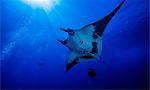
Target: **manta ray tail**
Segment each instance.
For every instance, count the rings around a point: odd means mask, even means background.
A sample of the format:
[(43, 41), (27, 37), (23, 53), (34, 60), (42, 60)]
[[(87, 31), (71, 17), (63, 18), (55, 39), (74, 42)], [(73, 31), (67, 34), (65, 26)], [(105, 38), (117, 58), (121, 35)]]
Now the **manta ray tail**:
[(117, 12), (123, 4), (125, 1), (126, 0), (123, 0), (122, 3), (121, 3), (109, 14), (102, 19), (98, 21), (93, 23), (92, 26), (93, 24), (96, 30), (95, 29), (95, 34), (96, 32), (99, 36), (103, 36), (102, 35), (107, 25), (110, 21), (112, 18)]

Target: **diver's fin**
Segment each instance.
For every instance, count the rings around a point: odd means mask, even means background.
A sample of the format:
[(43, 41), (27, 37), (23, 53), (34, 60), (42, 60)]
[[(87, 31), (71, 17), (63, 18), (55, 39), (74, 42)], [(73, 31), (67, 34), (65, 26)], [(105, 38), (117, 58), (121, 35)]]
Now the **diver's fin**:
[(80, 29), (83, 29), (91, 25), (93, 25), (95, 29), (95, 33), (99, 35), (99, 36), (103, 36), (102, 35), (107, 25), (110, 21), (112, 18), (117, 12), (123, 4), (125, 1), (126, 0), (123, 0), (122, 3), (121, 3), (110, 13), (106, 16), (100, 20), (89, 25), (85, 26), (82, 28)]
[(76, 56), (78, 55), (74, 52), (71, 52), (69, 57), (68, 60), (67, 64), (66, 71), (67, 72), (74, 66), (79, 63), (79, 57)]

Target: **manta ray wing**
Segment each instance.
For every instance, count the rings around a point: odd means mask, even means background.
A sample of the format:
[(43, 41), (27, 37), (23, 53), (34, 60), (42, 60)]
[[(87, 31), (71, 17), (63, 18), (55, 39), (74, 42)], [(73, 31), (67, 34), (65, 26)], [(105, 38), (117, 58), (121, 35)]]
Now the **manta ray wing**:
[(71, 51), (70, 53), (70, 57), (69, 55), (67, 63), (66, 72), (67, 72), (74, 66), (79, 63), (79, 58), (76, 52)]
[(94, 32), (100, 36), (101, 37), (106, 27), (112, 18), (117, 12), (123, 4), (125, 1), (126, 0), (123, 0), (113, 11), (106, 16), (100, 20), (93, 23), (85, 26), (82, 28), (80, 29), (82, 30), (86, 30), (84, 29), (92, 26), (93, 26), (95, 30)]

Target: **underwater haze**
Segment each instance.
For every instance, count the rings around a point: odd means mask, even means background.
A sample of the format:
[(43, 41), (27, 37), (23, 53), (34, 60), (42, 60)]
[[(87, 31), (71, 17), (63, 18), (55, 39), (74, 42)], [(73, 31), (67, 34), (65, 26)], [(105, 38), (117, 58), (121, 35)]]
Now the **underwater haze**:
[[(70, 53), (68, 49), (57, 41), (59, 39), (66, 39), (69, 35), (58, 28), (75, 29), (79, 29), (84, 26), (92, 23), (102, 18), (108, 14), (120, 4), (123, 0), (43, 0), (44, 2), (41, 0), (1, 0), (1, 11), (0, 15), (1, 25), (1, 33), (0, 46), (1, 53), (0, 57), (1, 71), (1, 89), (148, 89), (149, 87), (149, 0), (126, 0), (126, 1), (107, 26), (103, 36), (103, 45), (102, 52), (98, 61), (92, 61), (84, 62), (80, 63), (72, 68), (69, 72), (66, 72), (67, 59)], [(96, 71), (96, 76), (92, 80), (88, 75), (88, 70), (90, 66)]]

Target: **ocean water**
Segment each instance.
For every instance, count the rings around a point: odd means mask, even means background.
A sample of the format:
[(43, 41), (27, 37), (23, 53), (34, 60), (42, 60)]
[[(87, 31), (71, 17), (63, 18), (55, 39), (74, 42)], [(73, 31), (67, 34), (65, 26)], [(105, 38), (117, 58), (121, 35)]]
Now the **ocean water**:
[[(1, 0), (1, 11), (0, 15), (1, 25), (1, 37), (0, 41), (1, 49), (1, 89), (148, 89), (149, 81), (149, 0), (127, 0), (117, 13), (113, 18), (107, 27), (104, 33), (103, 40), (103, 47), (101, 55), (99, 60), (95, 61), (83, 62), (77, 65), (68, 72), (65, 72), (67, 60), (67, 58), (69, 55), (69, 50), (57, 41), (59, 39), (65, 39), (68, 35), (58, 28), (63, 28), (78, 29), (86, 25), (96, 21), (102, 18), (114, 9), (118, 5), (120, 4), (122, 0), (60, 0), (48, 10), (47, 10), (42, 7), (37, 8), (31, 6), (20, 0)], [(87, 72), (89, 67), (91, 67), (96, 71), (96, 76), (93, 80), (89, 77)]]

